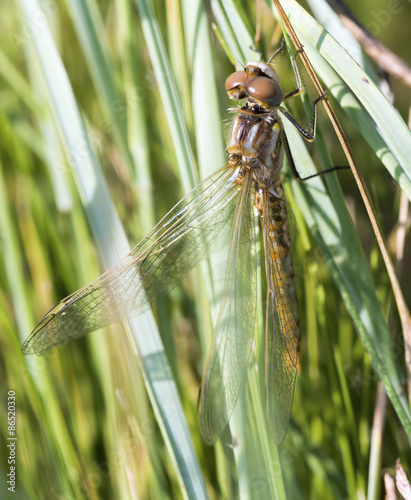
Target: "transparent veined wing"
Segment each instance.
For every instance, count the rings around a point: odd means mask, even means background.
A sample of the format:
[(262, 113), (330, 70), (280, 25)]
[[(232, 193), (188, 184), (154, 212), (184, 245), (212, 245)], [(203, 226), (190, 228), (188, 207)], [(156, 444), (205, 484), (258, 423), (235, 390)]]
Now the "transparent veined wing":
[(214, 332), (212, 344), (205, 369), (198, 399), (198, 412), (202, 436), (208, 444), (213, 444), (217, 439), (226, 425), (234, 409), (245, 374), (251, 351), (255, 324), (256, 304), (256, 269), (257, 259), (254, 234), (254, 191), (250, 189), (251, 183), (251, 174), (247, 173), (244, 178), (242, 190), (237, 200), (229, 242), (223, 295)]
[(241, 184), (238, 179), (238, 169), (234, 170), (230, 166), (225, 166), (203, 181), (176, 205), (128, 255), (90, 284), (64, 299), (50, 310), (24, 343), (22, 349), (23, 354), (43, 354), (51, 348), (70, 339), (81, 337), (97, 329), (138, 315), (145, 311), (156, 296), (171, 290), (198, 263), (224, 226), (230, 222), (234, 213)]
[(297, 372), (297, 355), (299, 337), (298, 314), (296, 292), (293, 277), (286, 204), (285, 198), (278, 199), (266, 192), (264, 196), (263, 207), (263, 229), (266, 265), (267, 289), (266, 328), (266, 396), (267, 415), (277, 444), (281, 443), (285, 436), (290, 418)]

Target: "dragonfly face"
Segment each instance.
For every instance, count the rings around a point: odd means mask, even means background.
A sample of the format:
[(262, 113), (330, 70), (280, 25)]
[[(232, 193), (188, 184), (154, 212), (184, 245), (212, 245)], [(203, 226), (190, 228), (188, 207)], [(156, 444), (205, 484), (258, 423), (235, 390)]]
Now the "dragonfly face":
[(201, 433), (208, 444), (214, 443), (226, 425), (234, 409), (245, 374), (252, 347), (256, 312), (257, 252), (254, 231), (254, 213), (256, 208), (261, 220), (264, 241), (267, 294), (265, 301), (266, 403), (268, 418), (272, 424), (274, 440), (278, 443), (284, 438), (290, 417), (297, 369), (298, 319), (285, 198), (280, 176), (284, 152), (290, 152), (278, 111), (288, 117), (306, 139), (312, 140), (313, 136), (302, 129), (281, 105), (282, 100), (299, 93), (299, 89), (284, 97), (275, 71), (267, 63), (247, 63), (245, 70), (233, 73), (226, 81), (227, 94), (233, 99), (247, 99), (237, 110), (228, 146), (229, 162), (201, 183), (177, 204), (129, 254), (93, 282), (60, 302), (50, 310), (24, 343), (22, 349), (24, 354), (41, 354), (66, 340), (80, 337), (99, 328), (136, 316), (148, 309), (157, 295), (167, 293), (179, 283), (184, 277), (218, 241), (227, 248), (223, 297), (199, 394), (198, 411)]
[(225, 85), (228, 95), (231, 99), (238, 100), (248, 97), (253, 99), (262, 106), (268, 108), (274, 108), (280, 105), (283, 98), (278, 75), (271, 67), (266, 64), (259, 62), (248, 62), (244, 71), (236, 71), (227, 78)]

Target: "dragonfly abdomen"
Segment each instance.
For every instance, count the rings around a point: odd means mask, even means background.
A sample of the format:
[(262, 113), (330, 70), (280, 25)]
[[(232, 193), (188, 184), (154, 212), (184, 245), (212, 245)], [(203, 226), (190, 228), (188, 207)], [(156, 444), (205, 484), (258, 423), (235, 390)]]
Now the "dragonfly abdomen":
[[(275, 180), (270, 188), (260, 186), (256, 183), (255, 205), (263, 223), (268, 228), (267, 232), (267, 236), (271, 243), (269, 247), (272, 253), (271, 257), (274, 261), (281, 260), (283, 270), (281, 278), (286, 283), (290, 297), (293, 303), (296, 304), (297, 300), (292, 259), (291, 244), (289, 225), (285, 195), (280, 178)], [(266, 203), (266, 215), (267, 221), (263, 221), (264, 203)]]

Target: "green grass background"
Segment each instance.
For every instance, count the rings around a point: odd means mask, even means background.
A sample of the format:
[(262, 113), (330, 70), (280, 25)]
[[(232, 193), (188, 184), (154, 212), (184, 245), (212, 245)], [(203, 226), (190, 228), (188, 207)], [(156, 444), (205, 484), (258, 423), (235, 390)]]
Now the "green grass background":
[[(231, 426), (234, 446), (228, 429), (212, 449), (201, 441), (196, 414), (197, 393), (211, 337), (214, 312), (212, 264), (203, 266), (168, 296), (158, 300), (152, 317), (130, 326), (130, 335), (119, 325), (54, 350), (42, 358), (22, 357), (20, 344), (54, 303), (96, 277), (127, 250), (126, 236), (133, 246), (197, 181), (225, 163), (224, 145), (230, 125), (224, 83), (235, 63), (258, 58), (250, 48), (258, 26), (262, 29), (258, 47), (268, 57), (278, 45), (281, 36), (267, 3), (212, 1), (204, 11), (202, 2), (178, 1), (147, 3), (143, 1), (44, 1), (44, 18), (30, 0), (5, 6), (0, 29), (0, 312), (1, 436), (0, 465), (3, 478), (7, 472), (7, 390), (17, 392), (17, 494), (12, 498), (236, 498), (382, 498), (382, 473), (393, 471), (397, 457), (409, 468), (410, 411), (406, 398), (403, 346), (395, 311), (387, 328), (392, 299), (389, 282), (351, 173), (335, 175), (300, 186), (287, 180), (287, 193), (295, 218), (295, 265), (301, 321), (301, 361), (290, 428), (285, 442), (278, 450), (270, 439), (263, 409), (263, 343), (260, 318), (257, 322), (255, 351), (250, 362), (248, 378)], [(381, 141), (369, 115), (326, 67), (317, 69), (327, 88), (370, 188), (389, 241), (394, 240), (401, 188), (409, 197), (410, 135), (373, 90), (357, 90), (358, 99), (385, 113), (380, 128), (390, 140)], [(407, 3), (391, 11), (384, 1), (351, 2), (354, 11), (396, 54), (409, 59), (407, 45), (400, 34), (406, 31), (411, 8)], [(301, 172), (313, 173), (310, 157), (323, 166), (346, 163), (325, 115), (320, 114), (318, 146), (308, 154), (303, 143), (289, 132), (296, 162)], [(386, 421), (381, 439), (371, 434), (378, 382), (382, 381), (393, 403), (387, 402)], [(319, 50), (330, 51), (342, 76), (353, 75), (355, 66), (341, 58), (327, 39), (320, 46), (305, 22), (306, 49), (314, 39), (314, 59)], [(396, 109), (407, 120), (410, 90), (393, 81)], [(287, 55), (275, 64), (285, 90), (295, 86)], [(407, 301), (411, 296), (408, 238), (401, 277)], [(303, 106), (296, 102), (291, 109), (303, 121)], [(6, 480), (2, 479), (0, 492), (7, 494)], [(336, 36), (345, 32), (335, 24)], [(136, 342), (143, 356), (136, 356)], [(353, 225), (343, 200), (353, 216)]]

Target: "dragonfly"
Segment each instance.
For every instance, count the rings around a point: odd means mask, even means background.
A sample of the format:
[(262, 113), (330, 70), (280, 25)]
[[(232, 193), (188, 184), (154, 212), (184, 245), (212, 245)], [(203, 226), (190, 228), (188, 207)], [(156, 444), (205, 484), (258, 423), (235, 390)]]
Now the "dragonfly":
[(287, 207), (281, 175), (285, 154), (295, 179), (302, 180), (295, 166), (280, 115), (286, 117), (307, 141), (315, 140), (317, 104), (325, 94), (313, 101), (313, 119), (310, 129), (303, 128), (281, 103), (300, 94), (303, 89), (296, 61), (298, 50), (291, 59), (298, 88), (285, 95), (281, 90), (279, 77), (271, 63), (284, 50), (284, 42), (268, 62), (248, 62), (242, 71), (236, 71), (227, 78), (225, 86), (229, 98), (239, 102), (239, 107), (231, 110), (235, 115), (227, 150), (228, 162), (186, 195), (129, 254), (91, 283), (63, 299), (48, 312), (22, 345), (22, 353), (42, 355), (50, 349), (68, 340), (81, 337), (93, 331), (138, 315), (147, 310), (158, 295), (170, 292), (211, 249), (217, 241), (227, 245), (228, 251), (224, 266), (223, 293), (199, 393), (197, 409), (201, 433), (206, 443), (214, 444), (228, 423), (237, 401), (252, 349), (257, 307), (257, 253), (255, 229), (255, 213), (260, 218), (263, 235), (267, 289), (265, 307), (265, 367), (266, 409), (275, 442), (279, 445), (285, 437), (291, 414), (297, 371), (297, 355), (299, 336), (297, 297), (294, 279)]

